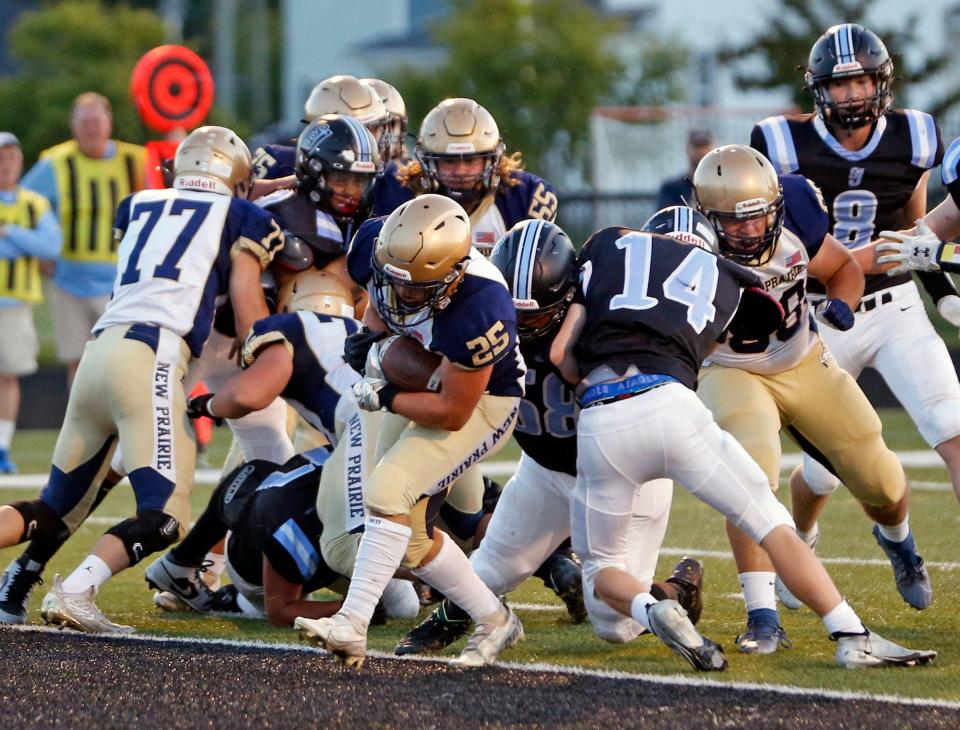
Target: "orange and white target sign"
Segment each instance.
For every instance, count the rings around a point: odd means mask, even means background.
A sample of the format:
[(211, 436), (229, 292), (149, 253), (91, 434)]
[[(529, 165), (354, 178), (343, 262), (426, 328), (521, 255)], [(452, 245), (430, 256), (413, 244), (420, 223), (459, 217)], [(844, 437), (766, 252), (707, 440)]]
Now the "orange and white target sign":
[(201, 124), (212, 106), (214, 95), (214, 82), (208, 66), (196, 53), (185, 47), (177, 45), (163, 45), (149, 51), (138, 61), (131, 76), (130, 91), (135, 104), (145, 124), (155, 131), (164, 134), (178, 128), (189, 130)]

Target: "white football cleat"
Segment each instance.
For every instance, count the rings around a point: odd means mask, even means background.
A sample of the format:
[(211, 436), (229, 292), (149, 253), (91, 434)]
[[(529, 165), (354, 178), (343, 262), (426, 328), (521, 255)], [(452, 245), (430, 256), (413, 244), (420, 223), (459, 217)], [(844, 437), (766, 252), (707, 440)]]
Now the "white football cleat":
[(897, 666), (916, 666), (928, 664), (936, 658), (938, 652), (931, 650), (912, 650), (901, 646), (867, 630), (864, 634), (842, 634), (831, 636), (838, 641), (836, 661), (839, 666), (847, 668), (867, 668)]
[[(163, 593), (171, 594), (189, 607), (200, 612), (208, 611), (214, 601), (214, 593), (203, 579), (206, 566), (182, 566), (176, 563), (166, 554), (154, 561), (145, 572), (145, 581), (153, 588)], [(154, 603), (165, 610), (172, 610), (159, 603), (155, 596)], [(177, 606), (172, 602), (167, 601), (169, 605)]]
[(498, 625), (484, 624), (478, 624), (460, 655), (451, 661), (451, 666), (464, 667), (476, 667), (494, 664), (501, 653), (507, 649), (513, 646), (524, 638), (523, 626), (514, 611), (509, 606), (503, 605), (507, 612), (507, 616), (504, 623)]
[(332, 617), (317, 619), (297, 617), (294, 622), (294, 629), (298, 631), (300, 638), (314, 645), (324, 648), (348, 667), (361, 668), (366, 656), (367, 648), (367, 634), (356, 628), (349, 616), (343, 613), (336, 613)]
[(648, 606), (647, 615), (653, 633), (676, 654), (684, 658), (698, 671), (724, 671), (728, 665), (722, 647), (699, 633), (690, 621), (685, 610), (675, 600), (662, 600)]
[(59, 574), (53, 578), (52, 587), (42, 601), (40, 612), (45, 623), (72, 628), (82, 632), (99, 633), (113, 633), (128, 634), (137, 631), (133, 627), (114, 623), (106, 617), (92, 600), (97, 590), (92, 586), (82, 593), (68, 593), (63, 590), (61, 578)]

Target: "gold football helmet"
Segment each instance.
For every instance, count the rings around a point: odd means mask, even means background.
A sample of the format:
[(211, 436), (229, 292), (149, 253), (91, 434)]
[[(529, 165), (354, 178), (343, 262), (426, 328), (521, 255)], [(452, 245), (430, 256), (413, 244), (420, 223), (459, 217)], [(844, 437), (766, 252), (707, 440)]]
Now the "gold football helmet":
[[(484, 196), (499, 185), (498, 167), (504, 152), (504, 144), (493, 116), (474, 100), (463, 98), (446, 99), (426, 115), (421, 126), (416, 148), (416, 156), (436, 191), (456, 200), (465, 207), (472, 207)], [(458, 161), (468, 161), (483, 160), (482, 164), (471, 170), (446, 169)]]
[[(709, 219), (716, 231), (722, 255), (746, 266), (760, 266), (769, 261), (782, 229), (785, 211), (782, 191), (775, 168), (761, 153), (748, 146), (732, 144), (715, 148), (703, 158), (694, 172), (693, 185), (699, 210)], [(746, 232), (725, 231), (724, 222), (731, 228), (755, 219), (763, 219), (764, 226), (753, 226), (753, 230)]]
[(354, 117), (368, 128), (379, 142), (385, 133), (389, 120), (387, 109), (373, 88), (351, 75), (336, 75), (323, 80), (313, 88), (305, 104), (305, 116), (303, 121), (309, 123), (324, 115), (335, 114)]
[(435, 194), (425, 194), (403, 204), (385, 220), (376, 241), (373, 259), (376, 309), (381, 318), (393, 328), (400, 329), (418, 324), (447, 307), (464, 274), (471, 250), (471, 234), (469, 216), (457, 202), (447, 197)]
[(349, 287), (337, 276), (323, 271), (307, 270), (296, 274), (279, 290), (277, 302), (278, 312), (285, 313), (296, 311), (310, 311), (318, 313), (351, 318), (354, 316), (354, 301)]
[(250, 188), (252, 172), (252, 158), (248, 147), (232, 130), (218, 126), (202, 126), (190, 133), (178, 146), (173, 163), (173, 188), (179, 189), (205, 191), (246, 198)]
[(362, 82), (370, 86), (379, 97), (385, 106), (389, 117), (385, 133), (381, 142), (381, 155), (386, 163), (393, 159), (402, 159), (406, 153), (405, 141), (408, 125), (408, 120), (405, 103), (398, 90), (390, 84), (380, 79), (372, 78), (363, 78)]

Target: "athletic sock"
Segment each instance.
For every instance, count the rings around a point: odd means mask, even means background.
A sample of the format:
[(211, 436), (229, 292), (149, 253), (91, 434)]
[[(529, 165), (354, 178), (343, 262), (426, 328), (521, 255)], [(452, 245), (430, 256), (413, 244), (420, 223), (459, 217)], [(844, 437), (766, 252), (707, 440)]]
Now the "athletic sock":
[(468, 558), (453, 541), (445, 533), (440, 532), (443, 543), (437, 555), (424, 566), (416, 569), (412, 572), (422, 580), (445, 595), (449, 600), (464, 610), (476, 623), (489, 623), (505, 616), (501, 601), (480, 579), (472, 567)]
[(818, 539), (820, 532), (818, 523), (815, 523), (811, 530), (804, 532), (806, 531), (797, 530), (797, 534), (812, 550)]
[(877, 526), (880, 533), (887, 541), (894, 543), (902, 543), (910, 536), (909, 518), (905, 518), (901, 523), (891, 526), (887, 526), (877, 523)]
[(743, 593), (746, 606), (748, 613), (758, 609), (771, 609), (776, 615), (776, 603), (775, 580), (776, 574), (773, 572), (758, 571), (740, 573), (738, 577)]
[(410, 527), (383, 518), (367, 516), (348, 592), (340, 612), (349, 615), (360, 630), (366, 630), (386, 586), (403, 560), (412, 532)]
[(15, 421), (12, 420), (0, 419), (0, 449), (5, 450), (9, 450), (15, 430)]
[(841, 633), (846, 634), (860, 634), (865, 633), (866, 629), (855, 611), (844, 600), (833, 609), (821, 618), (828, 634), (832, 635)]
[(113, 576), (112, 572), (106, 562), (96, 555), (88, 555), (78, 567), (62, 582), (62, 590), (67, 593), (82, 593), (92, 586), (97, 590)]
[(630, 615), (648, 631), (653, 633), (648, 617), (648, 607), (658, 602), (656, 598), (649, 593), (644, 592), (636, 595), (631, 602), (630, 609)]

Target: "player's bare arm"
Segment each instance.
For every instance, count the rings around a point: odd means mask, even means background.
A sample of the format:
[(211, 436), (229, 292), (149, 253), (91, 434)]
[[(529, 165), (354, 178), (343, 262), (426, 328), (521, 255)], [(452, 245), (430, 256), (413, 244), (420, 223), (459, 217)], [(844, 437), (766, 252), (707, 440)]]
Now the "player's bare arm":
[(864, 290), (864, 273), (860, 265), (851, 252), (845, 247), (831, 234), (827, 234), (820, 248), (810, 262), (808, 268), (809, 274), (824, 284), (829, 299), (841, 299), (854, 309), (859, 302)]
[(289, 628), (297, 617), (304, 617), (315, 619), (331, 616), (339, 610), (342, 604), (341, 600), (319, 601), (306, 600), (303, 596), (303, 585), (289, 582), (274, 569), (268, 558), (263, 556), (263, 581), (265, 605), (268, 622), (273, 626)]
[(276, 342), (257, 353), (256, 359), (250, 367), (227, 380), (223, 387), (215, 393), (210, 402), (210, 409), (217, 417), (235, 419), (267, 407), (285, 388), (293, 374), (293, 359), (290, 349), (281, 342)]
[(248, 250), (234, 248), (231, 254), (230, 298), (233, 305), (236, 330), (239, 341), (243, 341), (255, 321), (267, 317), (270, 313), (260, 284), (261, 262)]
[(396, 413), (402, 415), (423, 426), (451, 431), (460, 430), (469, 420), (486, 388), (493, 370), (493, 364), (477, 369), (469, 369), (456, 364), (444, 358), (441, 365), (440, 378), (441, 385), (439, 392), (399, 392), (394, 399), (390, 410)]
[(572, 384), (576, 384), (580, 379), (578, 366), (574, 350), (586, 323), (586, 309), (582, 304), (572, 303), (568, 310), (550, 350), (550, 360), (558, 368), (565, 379)]

